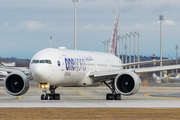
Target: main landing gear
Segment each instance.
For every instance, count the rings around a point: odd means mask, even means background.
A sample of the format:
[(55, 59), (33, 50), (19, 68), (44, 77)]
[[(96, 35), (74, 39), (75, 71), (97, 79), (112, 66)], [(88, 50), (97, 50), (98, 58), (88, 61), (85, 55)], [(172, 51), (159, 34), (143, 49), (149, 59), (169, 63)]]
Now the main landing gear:
[(55, 89), (59, 86), (50, 86), (49, 90), (52, 92), (49, 94), (47, 94), (46, 89), (43, 90), (44, 94), (41, 95), (41, 100), (60, 100), (60, 94), (56, 94), (55, 91)]
[[(108, 93), (106, 96), (106, 100), (121, 100), (121, 94), (117, 94), (115, 88), (114, 84), (114, 80), (109, 83), (106, 83), (104, 80), (103, 83), (108, 87), (109, 87), (112, 92), (113, 93)], [(110, 84), (110, 85), (109, 86), (109, 84)]]

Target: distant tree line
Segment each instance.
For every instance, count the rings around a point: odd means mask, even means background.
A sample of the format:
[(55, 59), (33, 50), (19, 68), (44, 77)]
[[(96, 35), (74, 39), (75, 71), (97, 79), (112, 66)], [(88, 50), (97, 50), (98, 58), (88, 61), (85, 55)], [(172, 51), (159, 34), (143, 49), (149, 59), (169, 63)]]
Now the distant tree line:
[(29, 67), (30, 61), (29, 59), (18, 59), (13, 57), (11, 58), (4, 58), (0, 57), (0, 62), (11, 63), (11, 62), (15, 62), (16, 67)]

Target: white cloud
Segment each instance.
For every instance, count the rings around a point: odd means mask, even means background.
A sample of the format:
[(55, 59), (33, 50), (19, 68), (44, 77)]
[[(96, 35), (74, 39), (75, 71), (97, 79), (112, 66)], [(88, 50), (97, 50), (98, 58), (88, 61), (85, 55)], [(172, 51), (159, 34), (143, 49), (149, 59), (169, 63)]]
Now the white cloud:
[(10, 24), (8, 23), (10, 22), (8, 22), (4, 24), (4, 27)]
[(17, 27), (21, 29), (26, 29), (28, 31), (34, 31), (44, 27), (46, 25), (44, 24), (40, 21), (28, 20), (30, 21), (22, 21)]
[[(139, 22), (134, 24), (133, 26), (136, 28), (152, 28), (159, 27), (160, 23), (160, 21), (155, 21), (157, 22)], [(174, 26), (174, 27), (178, 25), (178, 23), (174, 21), (170, 20), (164, 20), (163, 23), (163, 25), (168, 26)]]
[(100, 25), (89, 24), (84, 26), (83, 29), (98, 29), (105, 30), (109, 30), (113, 29), (112, 26), (106, 26), (102, 23), (98, 24)]
[(177, 26), (178, 24), (178, 23), (171, 20), (165, 20), (164, 23), (166, 25), (173, 26)]

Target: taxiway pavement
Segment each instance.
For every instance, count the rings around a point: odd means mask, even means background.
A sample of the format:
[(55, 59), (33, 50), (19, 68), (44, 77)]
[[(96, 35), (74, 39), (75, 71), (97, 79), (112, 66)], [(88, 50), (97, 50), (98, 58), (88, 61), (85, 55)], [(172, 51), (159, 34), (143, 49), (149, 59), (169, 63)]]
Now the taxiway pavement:
[(36, 86), (31, 86), (29, 90), (25, 95), (19, 96), (12, 96), (7, 93), (4, 89), (4, 87), (0, 87), (0, 107), (3, 108), (9, 107), (12, 108), (20, 108), (24, 107), (29, 108), (43, 107), (58, 108), (180, 108), (180, 87), (141, 87), (138, 93), (134, 95), (130, 96), (122, 96), (122, 100), (114, 101), (116, 100), (106, 100), (106, 94), (111, 92), (110, 91), (107, 87), (90, 87), (86, 88), (68, 87), (59, 87), (56, 91), (56, 92), (61, 94), (61, 100), (40, 100), (40, 97), (42, 93), (42, 89)]

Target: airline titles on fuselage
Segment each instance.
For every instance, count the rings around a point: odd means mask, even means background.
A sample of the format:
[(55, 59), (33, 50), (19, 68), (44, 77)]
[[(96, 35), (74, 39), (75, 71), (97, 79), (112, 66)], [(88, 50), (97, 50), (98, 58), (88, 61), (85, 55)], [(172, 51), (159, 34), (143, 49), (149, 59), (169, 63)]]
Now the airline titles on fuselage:
[(86, 66), (87, 66), (86, 62), (93, 61), (93, 60), (91, 56), (83, 57), (85, 56), (81, 57), (79, 55), (79, 58), (65, 58), (66, 71), (85, 71), (86, 70)]

